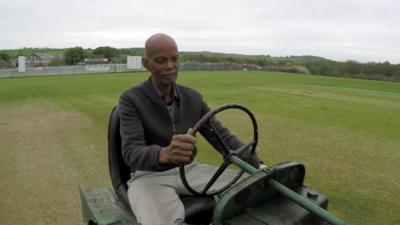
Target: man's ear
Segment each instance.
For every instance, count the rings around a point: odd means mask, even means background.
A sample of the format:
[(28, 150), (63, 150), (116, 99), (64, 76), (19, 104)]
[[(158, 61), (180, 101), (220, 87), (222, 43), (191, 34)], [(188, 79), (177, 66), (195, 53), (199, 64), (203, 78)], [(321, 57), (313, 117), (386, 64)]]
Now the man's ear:
[(144, 67), (145, 68), (148, 70), (150, 69), (148, 69), (149, 67), (149, 61), (146, 57), (142, 57), (142, 61), (141, 59), (142, 63), (142, 64)]

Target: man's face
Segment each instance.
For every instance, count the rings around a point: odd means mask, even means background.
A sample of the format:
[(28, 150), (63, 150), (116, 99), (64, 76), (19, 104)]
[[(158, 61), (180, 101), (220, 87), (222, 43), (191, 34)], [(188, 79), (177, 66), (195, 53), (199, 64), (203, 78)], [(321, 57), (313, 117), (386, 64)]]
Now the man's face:
[(176, 81), (177, 77), (178, 70), (179, 64), (179, 60), (178, 51), (176, 45), (166, 44), (164, 45), (155, 46), (149, 50), (147, 56), (143, 60), (143, 64), (145, 68), (151, 72), (152, 79), (158, 87), (167, 87), (171, 85)]

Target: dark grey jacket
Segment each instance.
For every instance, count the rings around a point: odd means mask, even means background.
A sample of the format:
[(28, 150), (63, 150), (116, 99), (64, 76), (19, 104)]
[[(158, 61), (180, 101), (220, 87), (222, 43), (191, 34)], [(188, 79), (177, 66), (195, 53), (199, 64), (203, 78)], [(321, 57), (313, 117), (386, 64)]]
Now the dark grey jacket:
[[(192, 89), (176, 84), (177, 97), (176, 101), (177, 105), (176, 112), (176, 121), (172, 121), (165, 104), (163, 100), (153, 85), (150, 79), (139, 85), (129, 89), (121, 95), (119, 104), (120, 110), (120, 114), (122, 145), (122, 152), (123, 158), (126, 163), (132, 170), (161, 171), (175, 167), (172, 165), (163, 165), (159, 164), (158, 157), (160, 149), (169, 145), (173, 135), (186, 133), (188, 129), (193, 127), (200, 118), (210, 110), (199, 93)], [(243, 144), (218, 122), (215, 123), (216, 130), (231, 149), (236, 149)], [(199, 130), (206, 140), (218, 150), (222, 149), (214, 136), (209, 131), (206, 127)], [(253, 155), (250, 162), (253, 165), (258, 167), (260, 162), (257, 156)], [(248, 151), (243, 157), (249, 156)]]

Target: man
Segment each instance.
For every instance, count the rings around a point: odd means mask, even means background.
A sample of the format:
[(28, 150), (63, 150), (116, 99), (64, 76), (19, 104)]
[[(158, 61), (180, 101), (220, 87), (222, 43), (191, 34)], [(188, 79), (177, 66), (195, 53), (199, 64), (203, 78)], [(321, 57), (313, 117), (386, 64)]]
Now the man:
[[(190, 194), (183, 185), (179, 176), (178, 165), (186, 164), (188, 182), (195, 188), (199, 189), (208, 181), (204, 173), (212, 174), (209, 166), (193, 162), (196, 151), (196, 138), (186, 133), (209, 109), (199, 93), (191, 89), (175, 83), (177, 79), (179, 62), (178, 48), (174, 40), (166, 34), (155, 34), (148, 39), (145, 44), (145, 55), (142, 60), (143, 65), (151, 73), (150, 78), (141, 84), (128, 90), (120, 96), (120, 110), (122, 145), (122, 154), (125, 162), (131, 168), (132, 174), (129, 183), (128, 195), (132, 210), (140, 223), (145, 224), (173, 224), (177, 219), (184, 220), (184, 208), (178, 194)], [(217, 121), (215, 125), (217, 131), (232, 150), (237, 148), (243, 144), (238, 140), (225, 128)], [(198, 131), (216, 148), (220, 147), (214, 136), (204, 128)], [(250, 162), (255, 167), (259, 167), (260, 161), (256, 155), (249, 156), (249, 152), (245, 152), (243, 157), (251, 157)]]

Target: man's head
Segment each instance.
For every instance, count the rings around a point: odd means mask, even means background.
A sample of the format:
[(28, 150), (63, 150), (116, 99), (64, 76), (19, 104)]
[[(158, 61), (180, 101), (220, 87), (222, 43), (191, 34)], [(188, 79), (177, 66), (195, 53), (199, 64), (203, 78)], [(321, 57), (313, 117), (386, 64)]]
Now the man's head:
[(160, 88), (167, 87), (171, 85), (176, 81), (179, 63), (178, 51), (177, 46), (173, 38), (165, 34), (159, 33), (160, 34), (155, 34), (148, 38), (145, 44), (145, 55), (142, 59), (142, 62), (145, 68), (150, 71), (153, 82)]

